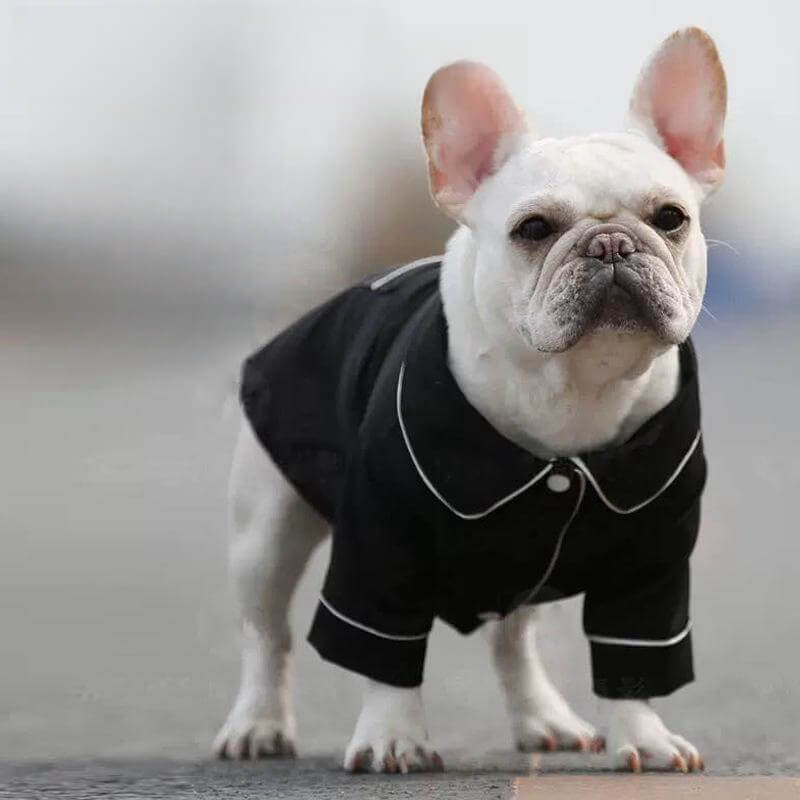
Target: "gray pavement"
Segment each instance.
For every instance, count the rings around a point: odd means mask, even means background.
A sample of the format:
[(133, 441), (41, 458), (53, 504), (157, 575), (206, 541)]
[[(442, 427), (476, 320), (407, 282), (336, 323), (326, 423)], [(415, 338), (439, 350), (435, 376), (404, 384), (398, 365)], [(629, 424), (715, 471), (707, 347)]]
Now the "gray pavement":
[(471, 763), (468, 769), (430, 776), (422, 775), (393, 776), (347, 775), (339, 769), (338, 759), (318, 757), (306, 759), (237, 764), (209, 761), (180, 762), (151, 759), (94, 762), (74, 761), (0, 768), (0, 796), (24, 800), (52, 795), (90, 799), (110, 796), (133, 800), (137, 798), (231, 798), (235, 800), (330, 798), (419, 798), (433, 795), (444, 800), (501, 800), (510, 794), (510, 781), (516, 773)]
[[(303, 581), (293, 612), (298, 648), (299, 760), (293, 763), (219, 764), (207, 759), (208, 746), (232, 699), (238, 676), (234, 610), (225, 575), (224, 486), (237, 421), (233, 390), (238, 360), (268, 330), (239, 309), (193, 310), (145, 317), (122, 313), (102, 317), (61, 310), (57, 314), (2, 314), (0, 372), (7, 377), (0, 400), (3, 556), (0, 560), (0, 797), (36, 796), (213, 797), (505, 796), (510, 776), (531, 770), (530, 759), (511, 752), (504, 712), (481, 635), (465, 638), (438, 624), (430, 646), (425, 690), (430, 730), (451, 768), (445, 776), (386, 778), (344, 776), (337, 762), (357, 716), (360, 679), (321, 661), (304, 641), (328, 552), (318, 553)], [(800, 774), (800, 694), (798, 690), (800, 557), (797, 504), (800, 481), (798, 319), (703, 321), (697, 335), (701, 359), (705, 438), (711, 472), (692, 578), (697, 682), (657, 704), (668, 724), (701, 746), (712, 773)], [(589, 690), (587, 646), (579, 627), (579, 599), (549, 609), (541, 638), (547, 665), (578, 712), (603, 725)], [(543, 758), (537, 769), (602, 770), (604, 762), (568, 755)]]

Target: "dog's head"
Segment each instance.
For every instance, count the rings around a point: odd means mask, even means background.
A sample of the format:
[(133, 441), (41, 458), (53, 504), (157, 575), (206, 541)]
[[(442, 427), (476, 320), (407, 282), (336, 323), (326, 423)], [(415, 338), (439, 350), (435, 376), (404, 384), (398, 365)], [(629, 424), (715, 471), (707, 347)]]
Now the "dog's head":
[(441, 209), (470, 229), (476, 248), (474, 293), (482, 318), (500, 320), (507, 332), (537, 351), (563, 352), (589, 332), (609, 329), (649, 337), (664, 346), (686, 339), (699, 313), (706, 280), (706, 249), (699, 222), (699, 204), (722, 181), (725, 160), (722, 133), (726, 104), (725, 76), (712, 40), (696, 27), (674, 33), (657, 50), (640, 75), (630, 103), (629, 132), (560, 139), (538, 139), (527, 130), (523, 116), (494, 72), (480, 64), (461, 61), (438, 70), (429, 80), (423, 99), (422, 124), (432, 195)]

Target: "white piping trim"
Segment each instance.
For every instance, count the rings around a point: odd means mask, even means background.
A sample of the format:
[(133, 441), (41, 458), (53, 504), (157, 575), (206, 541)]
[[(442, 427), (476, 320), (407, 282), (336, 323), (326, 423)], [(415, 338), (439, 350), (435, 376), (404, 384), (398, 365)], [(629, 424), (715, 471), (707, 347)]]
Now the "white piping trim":
[(320, 594), (319, 598), (322, 605), (332, 614), (342, 621), (354, 627), (378, 637), (385, 639), (397, 641), (414, 641), (426, 639), (430, 631), (422, 634), (408, 635), (388, 634), (360, 623), (348, 617), (337, 610)]
[(587, 634), (588, 640), (601, 644), (612, 645), (637, 646), (648, 647), (665, 647), (673, 645), (679, 642), (687, 636), (691, 629), (691, 621), (689, 621), (683, 631), (676, 635), (668, 639), (659, 640), (637, 639), (632, 639), (592, 635)]
[(372, 281), (369, 286), (371, 290), (375, 291), (379, 289), (396, 278), (416, 268), (441, 260), (444, 257), (442, 255), (423, 258), (396, 268), (387, 274)]
[(473, 520), (482, 518), (513, 499), (524, 492), (552, 470), (553, 464), (549, 464), (526, 483), (503, 498), (494, 503), (483, 511), (471, 513), (464, 513), (453, 507), (437, 490), (424, 472), (413, 450), (403, 419), (401, 406), (402, 390), (405, 367), (405, 362), (403, 362), (400, 369), (397, 385), (396, 398), (396, 408), (398, 420), (403, 438), (408, 452), (420, 478), (435, 497), (454, 514), (465, 520)]
[(658, 498), (676, 479), (694, 452), (701, 438), (701, 433), (699, 429), (694, 440), (674, 471), (658, 491), (647, 499), (627, 509), (617, 506), (608, 499), (584, 462), (580, 457), (572, 457), (569, 459), (583, 471), (604, 504), (613, 511), (619, 514), (629, 514), (639, 510)]
[(584, 474), (578, 469), (573, 470), (580, 479), (580, 489), (577, 501), (569, 517), (560, 531), (553, 554), (545, 572), (534, 588), (530, 591), (521, 605), (530, 603), (552, 573), (560, 553), (562, 545), (565, 535), (575, 518), (582, 503), (585, 494), (586, 480)]

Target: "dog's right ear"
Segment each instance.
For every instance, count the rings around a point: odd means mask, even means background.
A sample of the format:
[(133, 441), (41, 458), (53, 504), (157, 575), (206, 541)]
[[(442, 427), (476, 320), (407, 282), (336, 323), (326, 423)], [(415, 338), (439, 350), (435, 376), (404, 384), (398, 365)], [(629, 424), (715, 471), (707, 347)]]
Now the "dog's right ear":
[(459, 221), (463, 221), (462, 211), (481, 181), (496, 171), (510, 153), (517, 137), (525, 131), (524, 117), (513, 101), (498, 75), (485, 65), (468, 61), (460, 61), (441, 68), (430, 77), (424, 93), (422, 108), (422, 134), (427, 155), (430, 188), (435, 202), (445, 213)]

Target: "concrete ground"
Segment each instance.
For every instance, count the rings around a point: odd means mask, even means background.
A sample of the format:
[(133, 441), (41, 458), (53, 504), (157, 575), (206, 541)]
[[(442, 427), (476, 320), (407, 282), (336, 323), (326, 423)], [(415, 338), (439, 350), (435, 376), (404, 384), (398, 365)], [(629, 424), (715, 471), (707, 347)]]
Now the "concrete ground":
[[(0, 797), (96, 797), (373, 797), (506, 797), (512, 776), (535, 770), (603, 771), (603, 759), (564, 755), (531, 759), (511, 752), (504, 712), (481, 634), (466, 639), (437, 624), (429, 651), (425, 692), (432, 738), (440, 745), (450, 770), (442, 776), (380, 777), (343, 775), (337, 764), (358, 712), (360, 679), (321, 661), (304, 641), (328, 553), (318, 552), (299, 590), (293, 614), (298, 646), (298, 712), (300, 757), (296, 762), (216, 763), (208, 757), (210, 742), (234, 695), (238, 675), (234, 609), (225, 574), (224, 485), (237, 422), (234, 386), (238, 359), (267, 334), (246, 315), (223, 310), (99, 316), (61, 310), (48, 314), (2, 313), (0, 371), (6, 378), (0, 400), (2, 558), (0, 562)], [(668, 724), (701, 747), (711, 774), (800, 774), (800, 696), (797, 665), (800, 654), (800, 540), (796, 502), (800, 484), (798, 319), (714, 321), (704, 317), (697, 334), (701, 360), (705, 441), (711, 469), (700, 539), (694, 558), (693, 611), (697, 682), (657, 704)], [(541, 637), (547, 665), (578, 712), (603, 725), (589, 690), (587, 645), (579, 629), (579, 599), (549, 608)]]

